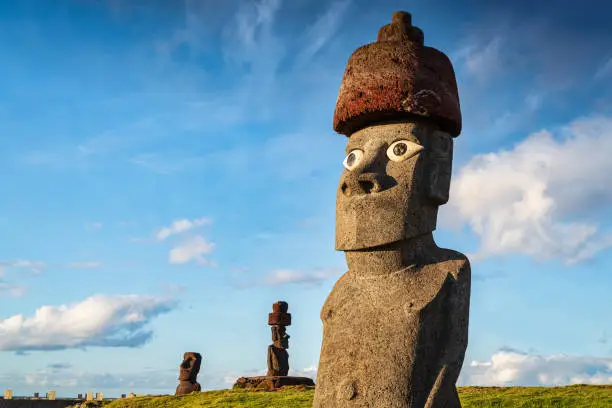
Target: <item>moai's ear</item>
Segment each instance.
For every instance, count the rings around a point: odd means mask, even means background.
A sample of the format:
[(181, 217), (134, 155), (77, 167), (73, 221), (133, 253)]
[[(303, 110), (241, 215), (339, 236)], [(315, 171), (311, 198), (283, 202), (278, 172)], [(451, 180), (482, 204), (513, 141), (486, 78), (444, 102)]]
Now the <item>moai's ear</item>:
[(427, 139), (428, 141), (427, 165), (425, 169), (425, 185), (427, 198), (437, 205), (442, 205), (448, 202), (452, 169), (453, 142), (452, 138), (448, 133), (436, 130), (431, 133)]

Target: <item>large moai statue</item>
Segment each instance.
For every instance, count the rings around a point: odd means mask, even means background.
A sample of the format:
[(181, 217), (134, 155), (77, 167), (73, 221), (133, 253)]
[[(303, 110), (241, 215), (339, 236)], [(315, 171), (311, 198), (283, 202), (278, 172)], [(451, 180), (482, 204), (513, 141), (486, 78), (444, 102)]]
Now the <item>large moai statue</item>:
[(197, 376), (201, 366), (202, 358), (200, 353), (190, 352), (186, 352), (180, 365), (179, 376), (178, 378), (179, 384), (176, 389), (175, 395), (185, 395), (195, 391), (201, 391), (201, 387), (197, 380)]
[(456, 80), (451, 62), (442, 52), (424, 45), (423, 32), (411, 24), (411, 14), (395, 12), (391, 24), (380, 28), (376, 42), (358, 48), (349, 59), (340, 89), (334, 117), (334, 130), (348, 137), (347, 154), (337, 193), (336, 249), (345, 252), (348, 270), (336, 283), (321, 311), (323, 336), (313, 408), (359, 407), (378, 408), (456, 408), (461, 406), (456, 387), (467, 345), (470, 290), (470, 267), (468, 259), (462, 253), (437, 247), (433, 238), (439, 206), (448, 202), (452, 162), (453, 140), (461, 132), (461, 116)]

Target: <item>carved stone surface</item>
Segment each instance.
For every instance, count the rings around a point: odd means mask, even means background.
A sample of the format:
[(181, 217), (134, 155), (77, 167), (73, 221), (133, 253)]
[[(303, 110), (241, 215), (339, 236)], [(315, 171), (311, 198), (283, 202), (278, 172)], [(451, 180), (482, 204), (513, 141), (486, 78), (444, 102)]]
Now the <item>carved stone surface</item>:
[[(341, 86), (334, 122), (335, 130), (349, 136), (346, 159), (337, 192), (336, 249), (344, 251), (349, 269), (336, 283), (322, 308), (323, 336), (313, 408), (355, 407), (384, 408), (457, 408), (461, 406), (455, 384), (461, 369), (467, 344), (470, 290), (470, 267), (468, 259), (462, 253), (437, 247), (433, 239), (439, 205), (447, 203), (451, 177), (453, 137), (460, 133), (461, 121), (455, 78), (450, 61), (439, 51), (423, 46), (421, 30), (411, 26), (409, 14), (398, 12), (393, 15), (393, 23), (380, 29), (378, 42), (359, 48), (351, 57)], [(432, 90), (439, 98), (422, 100), (423, 109), (413, 109), (415, 99), (422, 90)]]
[(199, 353), (191, 352), (185, 352), (180, 368), (178, 380), (179, 380), (179, 384), (176, 389), (175, 395), (185, 395), (195, 391), (201, 391), (201, 387), (197, 380), (197, 376), (201, 366), (202, 358)]

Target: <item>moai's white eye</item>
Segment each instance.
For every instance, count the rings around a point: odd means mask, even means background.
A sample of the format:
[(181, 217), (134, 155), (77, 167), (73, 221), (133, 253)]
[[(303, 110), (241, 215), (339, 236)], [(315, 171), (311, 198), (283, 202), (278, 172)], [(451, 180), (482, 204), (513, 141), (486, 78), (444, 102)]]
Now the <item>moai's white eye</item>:
[(390, 160), (397, 162), (405, 160), (415, 155), (424, 149), (424, 147), (416, 143), (406, 140), (398, 140), (390, 145), (387, 151), (387, 155)]
[(355, 149), (350, 151), (343, 161), (343, 165), (346, 169), (350, 171), (354, 169), (359, 163), (361, 160), (363, 156), (363, 151), (358, 149)]

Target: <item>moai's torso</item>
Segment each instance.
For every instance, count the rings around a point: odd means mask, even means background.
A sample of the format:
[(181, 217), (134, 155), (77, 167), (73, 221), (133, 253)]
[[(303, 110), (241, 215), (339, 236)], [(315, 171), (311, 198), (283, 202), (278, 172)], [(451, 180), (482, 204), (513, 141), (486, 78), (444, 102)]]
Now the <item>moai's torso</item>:
[[(466, 258), (455, 251), (439, 250), (444, 261), (413, 267), (385, 275), (362, 277), (355, 276), (349, 270), (337, 282), (322, 308), (321, 317), (324, 326), (322, 351), (318, 369), (316, 394), (313, 408), (357, 407), (380, 408), (452, 408), (459, 407), (454, 382), (451, 377), (442, 382), (440, 398), (426, 405), (427, 400), (439, 375), (440, 369), (450, 361), (447, 374), (456, 379), (460, 369), (466, 344), (467, 338), (458, 342), (447, 337), (456, 334), (449, 327), (467, 327), (467, 321), (458, 323), (452, 309), (460, 302), (469, 303), (470, 270)], [(460, 354), (458, 365), (456, 356), (452, 356), (453, 352)]]
[(289, 368), (288, 354), (287, 350), (270, 345), (268, 348), (268, 367), (267, 376), (287, 376)]

